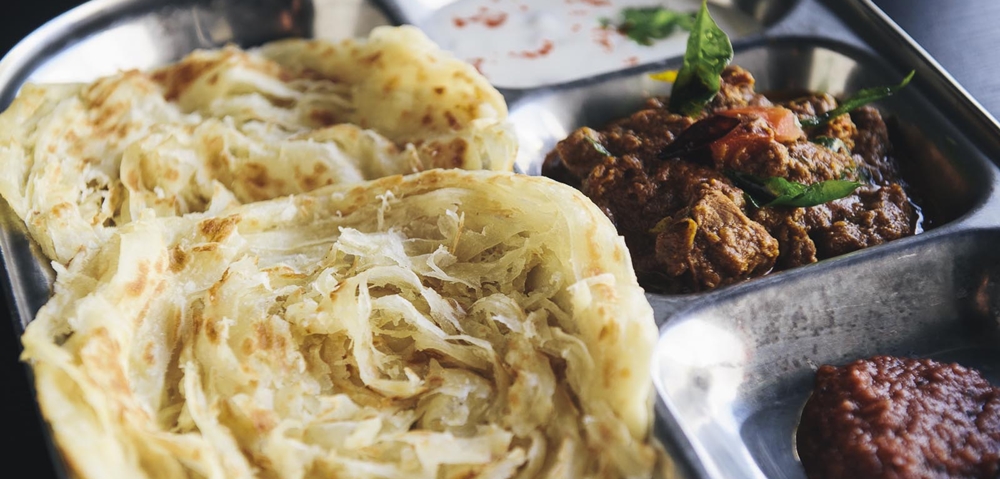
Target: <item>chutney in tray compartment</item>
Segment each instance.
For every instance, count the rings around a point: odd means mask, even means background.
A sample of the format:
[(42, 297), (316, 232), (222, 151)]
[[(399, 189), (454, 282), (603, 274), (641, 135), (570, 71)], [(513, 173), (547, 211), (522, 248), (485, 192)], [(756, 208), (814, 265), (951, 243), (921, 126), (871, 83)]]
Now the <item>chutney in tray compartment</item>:
[[(815, 118), (838, 108), (838, 100), (827, 94), (809, 94), (784, 101), (756, 92), (752, 74), (733, 65), (722, 71), (719, 92), (696, 116), (686, 116), (670, 111), (667, 98), (650, 98), (641, 109), (598, 130), (583, 126), (558, 143), (545, 159), (542, 173), (578, 186), (611, 218), (626, 239), (638, 274), (648, 288), (670, 293), (703, 291), (858, 250), (915, 234), (921, 230), (921, 214), (899, 172), (884, 119), (876, 108), (864, 105), (814, 127), (798, 120)], [(764, 178), (804, 187), (856, 182), (857, 189), (847, 195), (809, 207), (754, 204)]]
[(927, 359), (875, 356), (840, 367), (824, 366), (817, 371), (815, 388), (804, 409), (796, 435), (798, 452), (809, 479), (870, 478), (995, 478), (1000, 472), (1000, 390), (989, 383), (977, 370)]

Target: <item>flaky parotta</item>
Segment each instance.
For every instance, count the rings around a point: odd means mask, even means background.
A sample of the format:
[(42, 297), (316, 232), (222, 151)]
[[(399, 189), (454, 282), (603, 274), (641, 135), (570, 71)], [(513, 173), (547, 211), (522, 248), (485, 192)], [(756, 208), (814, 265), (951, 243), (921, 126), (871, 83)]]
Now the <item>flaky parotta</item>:
[(7, 111), (0, 116), (0, 193), (19, 215), (48, 257), (64, 264), (84, 248), (97, 246), (117, 227), (151, 211), (160, 217), (221, 210), (234, 205), (308, 191), (325, 185), (355, 183), (389, 175), (410, 173), (436, 167), (475, 169), (510, 170), (517, 143), (505, 123), (507, 112), (503, 97), (472, 67), (441, 50), (414, 27), (379, 27), (367, 39), (328, 43), (321, 41), (285, 40), (248, 52), (234, 48), (195, 52), (176, 64), (152, 72), (128, 71), (87, 84), (27, 85)]
[(652, 414), (649, 363), (656, 332), (651, 309), (635, 279), (623, 242), (605, 215), (576, 190), (548, 179), (503, 173), (437, 170), (404, 177), (388, 177), (362, 186), (325, 188), (309, 194), (240, 206), (223, 215), (141, 219), (120, 228), (106, 244), (59, 272), (54, 295), (23, 334), (24, 356), (33, 366), (40, 404), (71, 471), (83, 478), (193, 477), (508, 478), (650, 477), (657, 455), (647, 442)]

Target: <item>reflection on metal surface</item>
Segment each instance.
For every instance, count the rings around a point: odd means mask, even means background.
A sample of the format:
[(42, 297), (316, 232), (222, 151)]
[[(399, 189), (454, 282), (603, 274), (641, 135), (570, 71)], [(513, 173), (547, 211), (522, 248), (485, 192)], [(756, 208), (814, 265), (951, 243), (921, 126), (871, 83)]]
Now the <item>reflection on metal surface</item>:
[(5, 201), (0, 200), (0, 244), (3, 253), (5, 278), (3, 280), (11, 291), (14, 301), (15, 314), (13, 315), (19, 329), (23, 330), (41, 307), (49, 299), (50, 291), (54, 282), (54, 274), (37, 244), (30, 237), (25, 226)]
[(391, 23), (387, 15), (370, 2), (362, 0), (314, 0), (315, 19), (311, 29), (313, 37), (335, 41), (350, 37), (364, 36), (374, 27)]
[[(672, 329), (672, 334), (663, 336), (659, 344), (655, 361), (658, 366), (657, 380), (666, 383), (682, 385), (686, 389), (670, 397), (675, 404), (684, 404), (684, 410), (708, 417), (727, 413), (726, 408), (736, 398), (738, 387), (742, 379), (742, 365), (746, 362), (745, 349), (741, 339), (730, 331), (718, 327), (710, 321), (689, 321)], [(698, 418), (690, 418), (694, 427), (703, 425)]]
[(31, 76), (30, 81), (42, 83), (58, 83), (91, 81), (103, 76), (116, 73), (121, 70), (133, 68), (146, 69), (161, 65), (171, 60), (161, 55), (157, 45), (159, 25), (138, 22), (116, 26), (96, 34), (83, 42), (77, 43), (39, 67)]
[(731, 331), (718, 327), (713, 320), (699, 321), (688, 321), (670, 330), (672, 334), (661, 336), (654, 357), (653, 375), (656, 388), (665, 400), (667, 408), (677, 417), (683, 418), (680, 425), (688, 436), (696, 439), (694, 443), (697, 454), (712, 460), (703, 460), (709, 473), (726, 478), (729, 472), (743, 470), (751, 471), (756, 469), (750, 454), (745, 448), (719, 445), (741, 445), (738, 422), (730, 406), (735, 402), (744, 376), (743, 367), (747, 362), (743, 340)]
[(461, 0), (397, 0), (392, 2), (400, 11), (403, 17), (412, 23), (420, 23), (437, 10)]

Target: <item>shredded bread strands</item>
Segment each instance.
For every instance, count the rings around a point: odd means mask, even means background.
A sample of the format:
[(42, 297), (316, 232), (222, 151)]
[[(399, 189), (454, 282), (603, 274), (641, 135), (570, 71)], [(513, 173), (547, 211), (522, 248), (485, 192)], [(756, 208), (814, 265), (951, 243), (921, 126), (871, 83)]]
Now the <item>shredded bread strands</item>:
[(610, 221), (577, 191), (550, 180), (510, 174), (451, 170), (382, 179), (358, 187), (332, 186), (307, 194), (239, 206), (220, 216), (194, 214), (181, 218), (143, 218), (119, 228), (106, 245), (71, 263), (57, 281), (55, 294), (24, 334), (25, 358), (32, 363), (38, 383), (40, 403), (70, 468), (80, 477), (470, 477), (650, 477), (660, 456), (648, 442), (652, 410), (648, 362), (656, 336), (651, 310), (636, 282), (625, 247)]
[(47, 256), (64, 265), (83, 250), (103, 244), (116, 228), (146, 215), (177, 216), (193, 212), (219, 213), (239, 204), (301, 193), (332, 184), (350, 184), (396, 174), (406, 174), (433, 168), (511, 170), (517, 142), (507, 122), (507, 108), (501, 95), (473, 67), (442, 51), (415, 27), (379, 27), (366, 39), (330, 43), (318, 40), (283, 40), (246, 52), (231, 46), (220, 50), (194, 52), (178, 63), (151, 72), (127, 71), (88, 84), (26, 85), (7, 111), (0, 115), (0, 193), (24, 222)]
[(24, 221), (58, 273), (53, 295), (23, 335), (24, 357), (33, 367), (39, 402), (71, 473), (78, 477), (413, 477), (417, 478), (646, 477), (669, 460), (650, 443), (651, 397), (648, 360), (656, 334), (651, 309), (636, 282), (624, 244), (607, 218), (577, 191), (549, 180), (501, 173), (431, 170), (437, 168), (510, 171), (517, 147), (502, 97), (474, 68), (449, 56), (412, 27), (374, 29), (369, 38), (335, 44), (289, 39), (246, 52), (235, 48), (195, 52), (177, 64), (152, 72), (129, 71), (86, 85), (28, 85), (0, 119), (0, 193)]

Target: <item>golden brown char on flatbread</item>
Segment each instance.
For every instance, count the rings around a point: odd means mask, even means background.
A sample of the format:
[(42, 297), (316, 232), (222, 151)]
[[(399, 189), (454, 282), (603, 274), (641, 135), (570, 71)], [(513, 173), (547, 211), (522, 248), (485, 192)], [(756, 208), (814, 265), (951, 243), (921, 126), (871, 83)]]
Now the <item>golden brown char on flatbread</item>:
[(657, 455), (648, 442), (652, 410), (649, 360), (657, 332), (650, 307), (636, 281), (624, 243), (606, 216), (576, 190), (545, 178), (482, 171), (436, 170), (403, 177), (393, 176), (359, 186), (332, 186), (307, 194), (239, 206), (222, 215), (192, 214), (185, 217), (139, 219), (119, 228), (101, 248), (86, 253), (58, 275), (55, 295), (24, 333), (25, 357), (32, 364), (43, 411), (71, 470), (80, 477), (284, 477), (419, 478), (650, 477)]
[(47, 256), (64, 265), (85, 248), (99, 246), (117, 227), (147, 215), (174, 216), (194, 212), (218, 212), (235, 205), (309, 191), (326, 185), (351, 183), (434, 168), (511, 170), (517, 142), (505, 123), (507, 112), (502, 96), (471, 66), (442, 51), (413, 27), (379, 27), (364, 40), (346, 40), (336, 44), (315, 40), (285, 40), (247, 52), (234, 48), (196, 52), (177, 63), (152, 72), (128, 71), (87, 84), (27, 85), (9, 109), (0, 116), (0, 193), (25, 222)]

